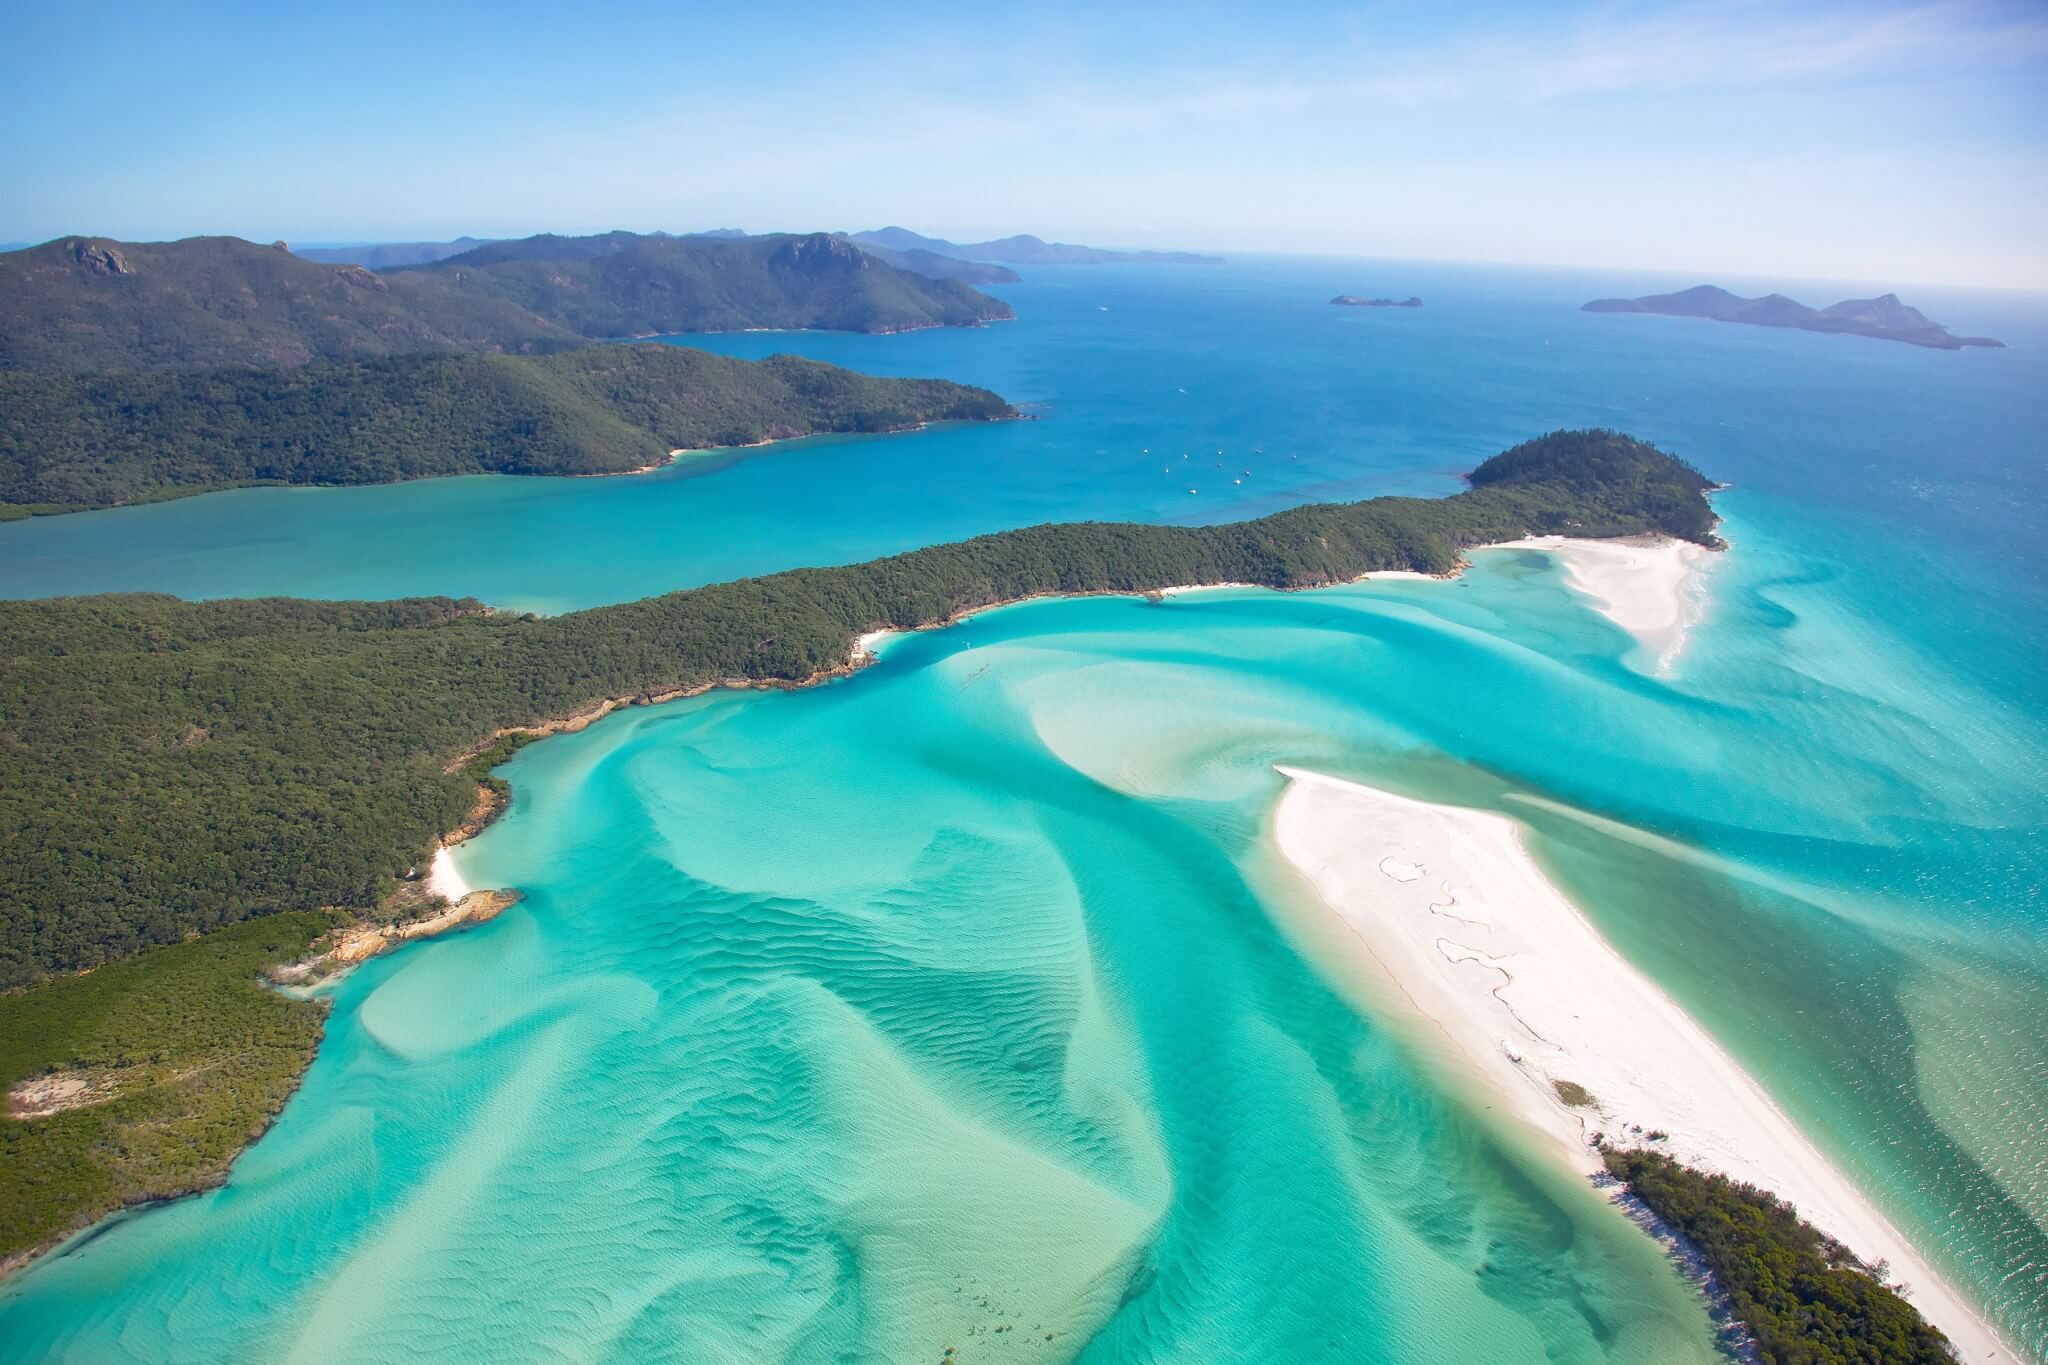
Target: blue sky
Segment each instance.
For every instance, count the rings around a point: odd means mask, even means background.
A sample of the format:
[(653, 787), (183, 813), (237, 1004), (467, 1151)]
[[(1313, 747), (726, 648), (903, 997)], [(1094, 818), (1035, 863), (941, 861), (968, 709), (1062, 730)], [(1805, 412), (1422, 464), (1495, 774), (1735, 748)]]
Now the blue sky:
[(0, 240), (36, 241), (74, 231), (146, 239), (214, 231), (311, 243), (631, 228), (857, 228), (893, 222), (961, 240), (1016, 231), (1093, 242), (2048, 288), (2048, 5), (2039, 0), (1962, 0), (1901, 4), (1698, 3), (1565, 5), (1299, 4), (653, 4), (94, 5), (89, 11), (0, 0)]

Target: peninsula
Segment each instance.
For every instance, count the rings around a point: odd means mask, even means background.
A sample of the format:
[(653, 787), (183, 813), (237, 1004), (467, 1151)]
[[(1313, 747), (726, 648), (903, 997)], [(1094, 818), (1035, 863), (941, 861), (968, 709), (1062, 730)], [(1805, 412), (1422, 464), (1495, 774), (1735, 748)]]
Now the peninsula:
[[(1772, 1360), (1950, 1362), (1948, 1335), (1972, 1365), (2006, 1360), (1996, 1336), (1854, 1185), (1693, 1018), (1611, 945), (1529, 856), (1518, 821), (1497, 811), (1431, 803), (1303, 769), (1282, 767), (1288, 785), (1272, 822), (1277, 849), (1353, 936), (1363, 988), (1422, 1020), (1499, 1103), (1584, 1175), (1625, 1179), (1658, 1213), (1695, 1236), (1752, 1337), (1780, 1351)], [(1881, 1264), (1912, 1287), (1910, 1304), (1867, 1268)], [(1793, 1201), (1813, 1226), (1804, 1228), (1760, 1188)], [(1841, 1354), (1806, 1354), (1801, 1348), (1821, 1344)]]
[[(0, 996), (0, 1080), (11, 1100), (0, 1138), (0, 1268), (15, 1266), (118, 1207), (213, 1185), (289, 1096), (320, 1040), (323, 1004), (257, 984), (260, 972), (289, 979), (497, 913), (507, 901), (453, 882), (438, 848), (486, 824), (508, 795), (491, 770), (528, 739), (582, 726), (616, 708), (729, 687), (797, 687), (838, 676), (867, 661), (872, 631), (936, 627), (988, 606), (1044, 595), (1151, 592), (1226, 581), (1290, 590), (1348, 581), (1373, 572), (1454, 573), (1467, 550), (1534, 537), (1661, 536), (1716, 547), (1705, 476), (1656, 448), (1609, 431), (1555, 432), (1488, 459), (1458, 496), (1299, 507), (1251, 522), (1207, 527), (1092, 524), (1032, 527), (841, 568), (798, 570), (549, 619), (493, 613), (473, 602), (429, 598), (387, 603), (180, 600), (145, 594), (0, 603), (0, 683), (16, 698), (11, 745), (0, 746), (0, 821), (29, 835), (0, 845)], [(1885, 1298), (1884, 1322), (1912, 1334), (1918, 1319)]]
[(1852, 335), (1902, 342), (1933, 349), (1956, 350), (1968, 347), (2003, 348), (2003, 343), (1987, 337), (1958, 337), (1891, 293), (1868, 299), (1845, 300), (1818, 311), (1780, 294), (1747, 299), (1713, 285), (1702, 285), (1684, 291), (1626, 299), (1617, 298), (1597, 299), (1582, 305), (1582, 311), (1602, 313), (1641, 313)]
[(1556, 432), (1485, 461), (1457, 496), (1304, 506), (1238, 524), (1193, 527), (1098, 523), (1031, 527), (845, 567), (796, 570), (547, 619), (492, 611), (473, 601), (315, 602), (280, 599), (191, 602), (150, 594), (0, 602), (0, 686), (11, 699), (0, 775), (0, 877), (0, 1085), (17, 1096), (70, 1096), (69, 1106), (0, 1120), (0, 1264), (26, 1257), (119, 1207), (211, 1184), (290, 1093), (319, 1039), (321, 1006), (258, 987), (259, 969), (318, 955), (331, 934), (385, 921), (450, 831), (474, 830), (502, 798), (488, 771), (528, 736), (575, 726), (616, 706), (730, 687), (796, 687), (846, 673), (866, 632), (939, 626), (983, 607), (1049, 594), (1146, 593), (1180, 585), (1237, 582), (1292, 589), (1346, 582), (1373, 571), (1454, 572), (1468, 548), (1530, 536), (1659, 534), (1714, 544), (1706, 478), (1674, 457), (1614, 432)]
[(1419, 308), (1424, 305), (1419, 297), (1412, 296), (1404, 300), (1399, 300), (1383, 297), (1368, 298), (1347, 294), (1340, 294), (1329, 301), (1334, 305), (1353, 307), (1392, 308)]
[(1003, 420), (1017, 416), (1009, 404), (989, 391), (939, 380), (875, 378), (789, 355), (750, 362), (666, 344), (589, 346), (544, 356), (411, 354), (281, 368), (224, 367), (117, 371), (99, 374), (0, 371), (0, 520), (25, 514), (77, 510), (255, 484), (355, 485), (471, 473), (539, 475), (618, 474), (658, 468), (674, 450), (743, 446), (819, 433), (899, 431), (935, 422)]

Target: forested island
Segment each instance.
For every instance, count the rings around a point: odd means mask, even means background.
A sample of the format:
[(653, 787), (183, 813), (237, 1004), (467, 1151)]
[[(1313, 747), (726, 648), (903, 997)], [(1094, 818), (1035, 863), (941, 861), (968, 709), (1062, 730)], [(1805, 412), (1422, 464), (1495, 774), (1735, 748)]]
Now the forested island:
[(1608, 1147), (1602, 1153), (1607, 1170), (1696, 1248), (1748, 1333), (1757, 1355), (1769, 1365), (1951, 1365), (1956, 1358), (1946, 1337), (1841, 1244), (1819, 1232), (1772, 1194), (1719, 1174), (1692, 1169), (1654, 1151)]
[(281, 242), (266, 247), (232, 237), (203, 237), (153, 244), (75, 236), (0, 255), (0, 369), (76, 370), (237, 365), (276, 367), (424, 351), (549, 352), (600, 340), (746, 328), (819, 328), (877, 333), (1010, 318), (1010, 307), (960, 282), (903, 270), (829, 234), (684, 238), (613, 233), (592, 237), (543, 236), (486, 244), (442, 259), (380, 271), (304, 259)]
[(942, 421), (1003, 419), (1016, 414), (997, 394), (944, 381), (876, 378), (788, 355), (750, 362), (665, 344), (589, 346), (536, 358), (485, 354), (413, 354), (290, 367), (129, 370), (100, 373), (0, 371), (0, 520), (13, 513), (73, 510), (258, 483), (350, 485), (479, 472), (538, 475), (619, 473), (655, 466), (673, 450), (734, 446), (825, 432), (883, 432)]
[(1818, 311), (1780, 294), (1747, 299), (1715, 286), (1702, 285), (1681, 292), (1628, 299), (1597, 299), (1582, 305), (1582, 312), (1645, 313), (1861, 336), (1953, 351), (1967, 347), (2003, 348), (2003, 343), (1986, 337), (1958, 337), (1891, 293), (1869, 299), (1845, 300)]
[(1533, 534), (1664, 534), (1713, 543), (1707, 479), (1679, 460), (1625, 435), (1558, 431), (1487, 460), (1458, 496), (1299, 507), (1254, 521), (1205, 528), (1103, 523), (1037, 526), (840, 568), (796, 570), (552, 618), (494, 613), (471, 601), (424, 599), (372, 604), (266, 600), (189, 603), (153, 594), (0, 602), (0, 828), (0, 990), (0, 1086), (39, 1077), (81, 1087), (93, 1102), (37, 1117), (0, 1119), (0, 1258), (28, 1253), (124, 1204), (209, 1183), (283, 1100), (318, 1037), (319, 1009), (260, 988), (257, 967), (296, 956), (338, 920), (330, 906), (372, 913), (476, 807), (483, 768), (506, 752), (500, 732), (538, 729), (612, 701), (681, 695), (715, 686), (796, 686), (845, 671), (854, 637), (873, 628), (926, 628), (992, 604), (1057, 593), (1138, 592), (1223, 580), (1305, 589), (1388, 569), (1449, 573), (1468, 547)]
[(429, 264), (397, 268), (384, 276), (396, 287), (434, 297), (448, 307), (451, 300), (510, 302), (586, 339), (614, 339), (702, 331), (805, 328), (877, 333), (974, 324), (1011, 318), (1011, 308), (959, 281), (899, 268), (831, 234), (676, 237), (615, 232), (591, 237), (542, 236), (488, 244)]
[(90, 508), (256, 483), (357, 484), (462, 473), (593, 474), (649, 468), (675, 449), (732, 446), (813, 433), (890, 431), (932, 422), (1015, 416), (996, 394), (939, 381), (878, 379), (787, 356), (750, 363), (667, 346), (591, 345), (601, 339), (743, 327), (822, 327), (883, 332), (1009, 317), (1008, 307), (959, 282), (900, 269), (830, 235), (669, 237), (614, 233), (479, 243), (452, 256), (376, 273), (222, 236), (144, 245), (75, 237), (0, 256), (0, 518)]
[[(294, 248), (295, 253), (307, 259), (332, 264), (357, 264), (376, 271), (429, 264), (495, 243), (496, 239), (464, 237), (445, 242), (417, 242), (374, 244), (348, 247)], [(871, 238), (855, 244), (868, 255), (904, 270), (932, 278), (956, 279), (969, 284), (1018, 282), (1017, 273), (1001, 265), (942, 254), (923, 248), (894, 249)], [(697, 233), (673, 234), (658, 232), (645, 235), (658, 238), (674, 235), (716, 239), (743, 239), (752, 235), (736, 229), (720, 229)], [(852, 241), (852, 234), (838, 233), (834, 236)]]

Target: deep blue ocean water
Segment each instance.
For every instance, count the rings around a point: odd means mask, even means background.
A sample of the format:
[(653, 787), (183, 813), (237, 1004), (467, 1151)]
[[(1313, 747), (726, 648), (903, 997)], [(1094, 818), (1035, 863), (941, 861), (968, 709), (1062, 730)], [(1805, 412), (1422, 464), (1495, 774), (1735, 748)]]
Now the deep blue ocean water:
[[(0, 1337), (65, 1359), (938, 1359), (1054, 1359), (1675, 1360), (1712, 1358), (1704, 1314), (1651, 1246), (1329, 978), (1262, 833), (1284, 761), (1515, 814), (1548, 868), (1618, 946), (1699, 1017), (2023, 1351), (2048, 1347), (2048, 665), (2048, 300), (1906, 290), (1932, 316), (2012, 348), (1951, 354), (1847, 338), (1575, 311), (1585, 297), (1673, 287), (1663, 280), (1374, 262), (1248, 261), (1221, 268), (1072, 268), (1010, 286), (1016, 324), (890, 337), (763, 333), (697, 340), (733, 355), (795, 351), (873, 371), (983, 382), (1031, 408), (1037, 422), (796, 444), (627, 480), (462, 479), (366, 490), (260, 490), (0, 527), (0, 589), (14, 594), (147, 588), (197, 595), (470, 593), (506, 606), (556, 611), (795, 564), (835, 562), (1045, 519), (1228, 520), (1316, 498), (1445, 493), (1485, 454), (1554, 426), (1611, 425), (1659, 442), (1721, 481), (1732, 551), (1711, 573), (1713, 607), (1671, 677), (1652, 676), (1540, 555), (1493, 552), (1457, 583), (1029, 605), (893, 644), (878, 668), (806, 694), (714, 696), (617, 717), (515, 759), (513, 813), (461, 855), (474, 882), (522, 886), (530, 899), (487, 927), (373, 962), (340, 985), (327, 1041), (300, 1095), (219, 1192), (134, 1216), (0, 1290)], [(1334, 293), (1422, 294), (1422, 310), (1339, 310)], [(1818, 304), (1859, 291), (1795, 283), (1786, 292)]]

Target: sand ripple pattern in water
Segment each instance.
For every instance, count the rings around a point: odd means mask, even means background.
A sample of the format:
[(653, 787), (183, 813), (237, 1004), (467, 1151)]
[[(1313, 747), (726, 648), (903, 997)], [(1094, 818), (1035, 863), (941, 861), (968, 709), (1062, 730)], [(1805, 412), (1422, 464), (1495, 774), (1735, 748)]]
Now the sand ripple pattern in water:
[[(1532, 847), (1615, 943), (1710, 1027), (1910, 1230), (1966, 1206), (1933, 1256), (1975, 1286), (2033, 1255), (2037, 1191), (2015, 1123), (2044, 1093), (2037, 1044), (2008, 1027), (2042, 997), (2020, 910), (1986, 901), (1950, 919), (1900, 889), (1932, 875), (1967, 877), (1961, 846), (2011, 863), (2026, 851), (1975, 779), (2015, 762), (2012, 725), (1890, 676), (1833, 681), (1805, 666), (1787, 590), (1735, 562), (1716, 570), (1717, 607), (1668, 679), (1629, 667), (1630, 641), (1589, 611), (1542, 556), (1507, 553), (1457, 585), (1404, 583), (1289, 598), (1258, 594), (1034, 605), (892, 645), (883, 667), (809, 694), (713, 697), (624, 715), (520, 754), (510, 816), (461, 856), (471, 882), (522, 886), (529, 899), (484, 928), (372, 962), (341, 987), (327, 1042), (298, 1099), (221, 1192), (135, 1218), (25, 1276), (0, 1297), (0, 1332), (38, 1357), (84, 1360), (940, 1361), (1068, 1360), (1681, 1361), (1713, 1358), (1705, 1312), (1652, 1246), (1336, 975), (1263, 836), (1284, 761), (1484, 806), (1521, 791)], [(2019, 1103), (1968, 1108), (1921, 1074), (1920, 1021), (1941, 1049), (1974, 1035), (2004, 1038)], [(1901, 839), (1902, 811), (1962, 842)], [(1928, 996), (1966, 972), (1975, 994)], [(1913, 758), (1936, 735), (1941, 763)]]

